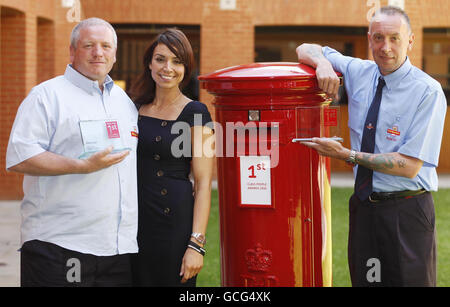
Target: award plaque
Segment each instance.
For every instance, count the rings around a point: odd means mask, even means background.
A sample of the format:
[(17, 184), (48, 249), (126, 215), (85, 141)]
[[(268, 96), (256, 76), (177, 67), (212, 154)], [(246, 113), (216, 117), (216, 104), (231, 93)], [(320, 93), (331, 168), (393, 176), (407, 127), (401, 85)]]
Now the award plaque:
[(109, 147), (109, 146), (113, 146), (112, 154), (126, 150), (132, 150), (124, 145), (124, 141), (120, 133), (119, 125), (119, 121), (114, 119), (107, 119), (105, 120), (94, 120), (80, 121), (79, 123), (83, 142), (84, 152), (79, 158), (84, 159), (89, 158), (93, 154)]
[(328, 138), (340, 142), (344, 141), (342, 137), (340, 137), (341, 132), (340, 129), (340, 106), (321, 105), (319, 106), (304, 106), (296, 108), (296, 138), (291, 141), (294, 142), (311, 142), (313, 137)]

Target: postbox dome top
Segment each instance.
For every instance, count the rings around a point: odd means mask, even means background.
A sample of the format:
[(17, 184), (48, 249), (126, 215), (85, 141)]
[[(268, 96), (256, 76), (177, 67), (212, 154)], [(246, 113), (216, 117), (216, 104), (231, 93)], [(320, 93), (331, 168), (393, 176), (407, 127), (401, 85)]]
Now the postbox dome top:
[(293, 93), (317, 93), (322, 92), (318, 86), (315, 69), (307, 65), (290, 62), (270, 62), (268, 63), (257, 63), (235, 66), (222, 69), (206, 75), (199, 76), (201, 88), (206, 90), (213, 95), (249, 95), (258, 94), (289, 95)]
[(302, 79), (312, 79), (316, 77), (315, 69), (307, 65), (291, 62), (270, 62), (266, 63), (257, 63), (235, 66), (222, 69), (209, 74), (200, 76), (198, 80), (205, 81), (219, 81), (232, 80), (236, 81), (241, 80), (255, 80), (278, 79), (289, 80), (301, 78)]

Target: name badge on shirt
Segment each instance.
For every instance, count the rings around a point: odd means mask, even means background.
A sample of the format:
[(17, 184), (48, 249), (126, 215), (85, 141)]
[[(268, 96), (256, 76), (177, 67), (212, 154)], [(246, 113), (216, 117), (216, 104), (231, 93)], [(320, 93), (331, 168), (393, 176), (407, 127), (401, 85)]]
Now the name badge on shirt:
[(401, 117), (397, 116), (395, 122), (392, 126), (388, 126), (387, 132), (386, 135), (386, 139), (390, 141), (398, 141), (399, 138), (401, 134), (398, 124), (399, 120), (400, 122), (400, 118)]
[(103, 150), (110, 146), (113, 146), (112, 154), (126, 150), (131, 150), (131, 148), (125, 146), (124, 141), (120, 133), (120, 124), (118, 120), (112, 119), (108, 119), (106, 120), (87, 120), (79, 122), (83, 142), (84, 152), (79, 158), (84, 159), (88, 158), (95, 153)]
[(394, 126), (390, 129), (387, 129), (387, 133), (392, 134), (390, 135), (400, 136), (400, 131), (398, 131), (398, 126)]

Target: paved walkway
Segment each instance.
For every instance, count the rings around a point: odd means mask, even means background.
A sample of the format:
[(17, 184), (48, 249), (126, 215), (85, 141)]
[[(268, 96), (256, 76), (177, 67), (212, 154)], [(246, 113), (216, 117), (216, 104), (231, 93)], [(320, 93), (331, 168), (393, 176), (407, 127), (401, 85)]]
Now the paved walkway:
[(20, 202), (16, 201), (0, 201), (0, 287), (11, 286), (18, 286), (20, 283), (19, 273), (20, 261), (19, 254), (17, 251), (20, 247)]
[[(20, 260), (18, 251), (20, 243), (20, 201), (0, 201), (0, 287), (14, 287), (20, 285)], [(331, 183), (332, 187), (353, 187), (353, 179), (351, 174), (347, 173), (334, 173), (331, 178)], [(448, 175), (444, 175), (439, 177), (440, 188), (450, 188), (450, 174)], [(217, 186), (216, 182), (213, 187)]]

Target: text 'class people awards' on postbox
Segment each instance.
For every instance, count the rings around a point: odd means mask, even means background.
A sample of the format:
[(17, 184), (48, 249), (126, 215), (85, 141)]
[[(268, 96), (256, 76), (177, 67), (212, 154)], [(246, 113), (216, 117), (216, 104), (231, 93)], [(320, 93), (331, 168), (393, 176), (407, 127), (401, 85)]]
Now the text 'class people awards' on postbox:
[(221, 256), (221, 277), (223, 286), (331, 286), (331, 242), (330, 163), (329, 158), (321, 157), (313, 150), (301, 144), (300, 140), (315, 137), (334, 137), (339, 140), (339, 107), (330, 106), (331, 101), (318, 87), (314, 69), (308, 66), (296, 63), (256, 63), (227, 68), (199, 77), (201, 87), (214, 96), (216, 148), (220, 218)]

